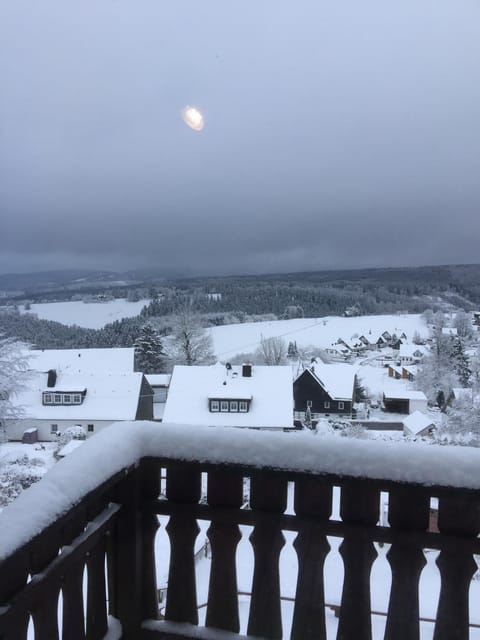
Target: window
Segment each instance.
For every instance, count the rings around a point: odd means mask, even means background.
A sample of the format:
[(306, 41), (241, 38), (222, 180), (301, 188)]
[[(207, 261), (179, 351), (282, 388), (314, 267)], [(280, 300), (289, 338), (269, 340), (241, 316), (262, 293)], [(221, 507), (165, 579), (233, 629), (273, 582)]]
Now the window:
[(52, 404), (53, 402), (52, 394), (50, 393), (44, 393), (43, 398), (43, 403), (46, 404)]
[(230, 401), (230, 412), (238, 412), (238, 401)]
[(329, 409), (330, 407), (330, 402), (328, 401), (324, 401), (324, 407), (325, 409)]
[(213, 412), (218, 412), (219, 410), (219, 401), (217, 400), (211, 400), (210, 403), (210, 411)]
[(73, 394), (72, 400), (73, 404), (81, 404), (82, 401), (81, 394)]
[(58, 424), (51, 424), (51, 428), (50, 433), (53, 434), (57, 434), (58, 432)]
[(311, 408), (312, 406), (312, 402), (311, 400), (307, 400), (307, 407)]
[(228, 412), (229, 410), (229, 402), (227, 401), (223, 401), (223, 399), (220, 403), (220, 411), (223, 412)]
[(64, 394), (63, 397), (63, 404), (71, 404), (72, 402), (72, 398), (71, 394)]
[(344, 408), (344, 402), (338, 402), (338, 408), (339, 410), (343, 410)]
[(248, 412), (248, 403), (245, 401), (239, 401), (239, 411), (242, 412)]
[(89, 433), (94, 432), (94, 424), (88, 424), (87, 429)]
[(54, 394), (54, 404), (61, 404), (62, 402), (62, 395), (60, 394)]

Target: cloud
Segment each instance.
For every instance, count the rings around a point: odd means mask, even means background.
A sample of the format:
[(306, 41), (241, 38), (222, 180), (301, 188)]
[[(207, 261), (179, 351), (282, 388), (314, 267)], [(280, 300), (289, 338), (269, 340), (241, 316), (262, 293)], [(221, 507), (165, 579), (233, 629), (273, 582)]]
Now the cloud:
[[(480, 85), (475, 81), (480, 50), (476, 29), (480, 16), (480, 5), (471, 1), (390, 4), (376, 0), (317, 3), (311, 0), (294, 3), (268, 1), (254, 5), (214, 1), (200, 7), (194, 2), (168, 4), (147, 0), (139, 7), (126, 2), (68, 4), (57, 0), (22, 0), (0, 8), (0, 70), (3, 100), (0, 105), (0, 270), (84, 266), (119, 269), (152, 265), (190, 273), (221, 273), (477, 261), (480, 151)], [(202, 132), (189, 131), (180, 117), (186, 104), (196, 104), (206, 116)]]

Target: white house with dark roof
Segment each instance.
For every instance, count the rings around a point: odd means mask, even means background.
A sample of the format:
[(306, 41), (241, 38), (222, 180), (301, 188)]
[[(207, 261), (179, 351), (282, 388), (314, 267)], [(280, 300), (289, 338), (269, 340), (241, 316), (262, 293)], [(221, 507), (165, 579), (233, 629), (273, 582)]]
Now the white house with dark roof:
[(265, 366), (249, 365), (235, 366), (218, 364), (208, 366), (175, 366), (171, 379), (163, 418), (163, 422), (179, 424), (274, 429), (293, 428), (293, 398), (291, 368), (287, 366)]

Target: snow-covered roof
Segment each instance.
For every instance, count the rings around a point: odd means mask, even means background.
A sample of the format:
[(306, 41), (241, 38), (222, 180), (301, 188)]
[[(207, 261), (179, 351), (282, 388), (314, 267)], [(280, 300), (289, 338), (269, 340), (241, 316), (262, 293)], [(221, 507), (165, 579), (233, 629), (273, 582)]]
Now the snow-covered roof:
[(331, 398), (335, 400), (348, 401), (352, 400), (355, 374), (356, 368), (349, 364), (332, 364), (316, 363), (308, 370), (317, 380), (322, 386)]
[(152, 387), (159, 386), (164, 386), (168, 387), (170, 383), (171, 378), (171, 374), (146, 374), (146, 378), (149, 383)]
[(58, 349), (32, 350), (28, 352), (30, 369), (34, 371), (43, 372), (54, 369), (59, 373), (100, 373), (104, 372), (129, 373), (134, 372), (134, 348), (104, 348), (100, 349)]
[(404, 427), (407, 431), (413, 435), (418, 435), (424, 430), (434, 426), (434, 421), (421, 411), (416, 410), (411, 414), (403, 420)]
[(397, 399), (420, 400), (428, 400), (423, 392), (416, 390), (412, 390), (400, 385), (390, 386), (386, 386), (384, 391), (384, 395), (386, 399)]
[[(58, 374), (55, 387), (47, 387), (47, 373), (38, 373), (32, 375), (26, 384), (27, 388), (15, 397), (15, 404), (23, 408), (25, 418), (48, 420), (134, 420), (136, 416), (140, 394), (142, 379), (142, 373)], [(42, 392), (80, 391), (85, 389), (86, 393), (82, 403), (77, 405), (42, 405)]]
[(399, 355), (400, 358), (405, 357), (421, 357), (425, 354), (427, 350), (423, 347), (413, 344), (400, 344)]
[[(175, 366), (170, 384), (163, 420), (172, 423), (225, 426), (277, 428), (293, 426), (293, 390), (290, 366), (252, 366), (252, 377), (242, 377), (242, 366), (234, 366), (228, 371), (224, 365), (217, 364), (212, 366)], [(211, 398), (226, 399), (251, 400), (248, 412), (209, 412), (209, 402)]]

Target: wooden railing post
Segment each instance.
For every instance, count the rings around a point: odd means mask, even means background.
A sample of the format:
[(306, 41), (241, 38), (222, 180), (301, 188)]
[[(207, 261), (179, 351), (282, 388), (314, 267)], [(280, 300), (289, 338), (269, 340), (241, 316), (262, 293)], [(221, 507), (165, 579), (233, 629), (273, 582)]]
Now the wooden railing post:
[(320, 532), (320, 525), (329, 519), (332, 511), (332, 486), (317, 478), (307, 478), (296, 481), (294, 505), (296, 515), (300, 517), (308, 517), (316, 520), (319, 525), (311, 524), (302, 526), (294, 543), (298, 558), (298, 576), (291, 636), (291, 640), (326, 640), (324, 584), (323, 569), (325, 559), (330, 549), (326, 536)]
[[(419, 619), (419, 599), (418, 595), (419, 581), (422, 569), (426, 563), (425, 557), (421, 545), (411, 537), (408, 543), (401, 540), (394, 541), (387, 555), (392, 570), (392, 581), (385, 635), (385, 640), (418, 640), (420, 636)], [(426, 531), (429, 523), (429, 495), (416, 488), (399, 487), (389, 492), (388, 518), (391, 527), (402, 532), (407, 531), (413, 533)]]
[(469, 595), (470, 583), (477, 567), (471, 552), (462, 547), (461, 540), (462, 535), (475, 539), (480, 531), (480, 505), (478, 496), (461, 494), (457, 496), (441, 497), (439, 501), (438, 529), (441, 533), (459, 536), (459, 543), (455, 548), (441, 551), (437, 561), (441, 576), (441, 587), (434, 636), (434, 640), (469, 640)]
[[(206, 625), (212, 627), (223, 629), (238, 633), (240, 626), (239, 622), (236, 567), (236, 549), (241, 537), (238, 525), (233, 522), (229, 523), (219, 522), (214, 515), (207, 533), (211, 546), (212, 560), (209, 587), (208, 604), (206, 618)], [(242, 506), (243, 492), (243, 478), (239, 475), (221, 471), (210, 471), (208, 477), (208, 503), (214, 509), (229, 508), (238, 509)]]
[(113, 616), (120, 620), (122, 627), (122, 640), (134, 640), (138, 639), (141, 620), (141, 517), (139, 506), (140, 500), (140, 469), (136, 468), (125, 473), (125, 477), (118, 483), (115, 500), (123, 506), (118, 515), (117, 521), (108, 546), (110, 580), (109, 578), (110, 594), (110, 610)]
[[(170, 539), (171, 549), (165, 619), (177, 622), (186, 622), (196, 625), (198, 621), (195, 572), (194, 545), (199, 529), (196, 519), (193, 515), (179, 511), (178, 513), (173, 513), (167, 525), (166, 529)], [(199, 467), (191, 464), (168, 467), (167, 472), (167, 498), (172, 504), (187, 505), (196, 505), (201, 498), (201, 475)]]
[[(248, 634), (276, 640), (282, 638), (282, 630), (279, 567), (279, 556), (285, 540), (281, 530), (280, 524), (275, 515), (279, 516), (285, 511), (287, 500), (287, 479), (273, 473), (263, 474), (253, 474), (251, 478), (251, 486), (250, 505), (254, 513), (258, 511), (257, 522), (250, 538), (254, 553), (254, 568), (251, 603), (248, 626)], [(262, 518), (263, 512), (269, 516)]]
[(340, 550), (344, 563), (344, 579), (339, 623), (337, 633), (337, 640), (371, 640), (371, 614), (370, 581), (371, 568), (377, 554), (374, 547), (372, 539), (366, 534), (364, 527), (373, 527), (377, 524), (379, 515), (379, 489), (360, 482), (353, 482), (342, 488), (341, 493), (340, 514), (343, 522), (351, 527), (340, 546)]
[[(11, 555), (0, 564), (0, 607), (7, 606), (12, 597), (17, 593), (21, 591), (26, 584), (29, 571), (29, 561), (28, 552), (24, 549), (21, 550)], [(25, 609), (16, 613), (15, 617), (10, 617), (0, 623), (0, 637), (4, 640), (26, 640), (29, 620), (29, 612)]]
[[(62, 640), (85, 640), (85, 619), (83, 592), (83, 588), (85, 564), (84, 558), (80, 558), (63, 577), (62, 586), (63, 602), (62, 625)], [(71, 544), (75, 538), (83, 532), (87, 520), (85, 511), (81, 511), (77, 516), (73, 517), (63, 531), (63, 543), (67, 545)]]
[[(56, 582), (52, 581), (42, 592), (41, 596), (34, 605), (31, 611), (34, 623), (35, 635), (35, 640), (58, 640), (59, 636), (58, 619), (58, 602), (61, 585), (60, 581)], [(60, 531), (47, 531), (40, 536), (36, 538), (33, 546), (30, 566), (33, 580), (36, 573), (40, 574), (58, 555), (61, 544)]]

